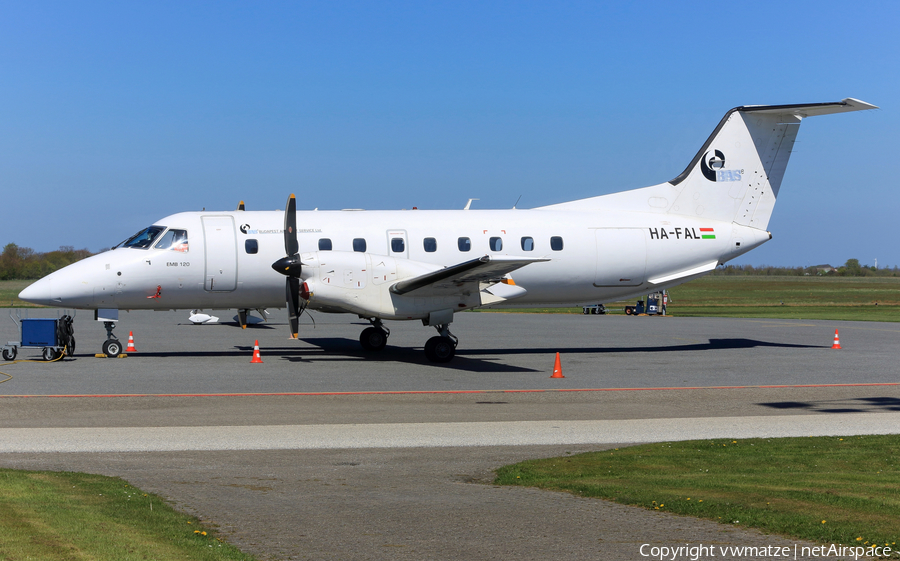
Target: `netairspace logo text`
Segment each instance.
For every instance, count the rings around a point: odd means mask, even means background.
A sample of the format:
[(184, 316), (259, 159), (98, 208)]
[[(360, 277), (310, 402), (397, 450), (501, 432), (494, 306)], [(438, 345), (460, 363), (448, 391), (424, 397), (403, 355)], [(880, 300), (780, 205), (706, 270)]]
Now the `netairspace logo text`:
[(682, 546), (654, 546), (650, 544), (642, 544), (640, 548), (640, 556), (661, 561), (673, 561), (684, 560), (697, 561), (708, 559), (770, 558), (777, 559), (820, 558), (841, 558), (857, 560), (861, 558), (881, 558), (894, 557), (898, 554), (889, 547), (872, 547), (833, 545), (811, 546), (801, 546), (796, 544), (792, 547), (788, 546), (733, 546), (691, 545), (687, 543)]

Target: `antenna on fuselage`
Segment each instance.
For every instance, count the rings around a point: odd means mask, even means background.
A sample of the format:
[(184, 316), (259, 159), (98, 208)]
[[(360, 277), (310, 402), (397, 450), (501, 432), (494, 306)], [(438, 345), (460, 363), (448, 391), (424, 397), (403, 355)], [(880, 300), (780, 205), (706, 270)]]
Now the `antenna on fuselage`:
[(522, 196), (521, 194), (512, 208), (515, 209), (517, 208), (517, 205), (520, 200), (521, 200)]
[(477, 198), (470, 198), (465, 206), (463, 210), (469, 210), (472, 203), (474, 201), (481, 200)]
[(239, 202), (239, 203), (236, 210), (239, 211), (244, 211), (245, 209), (245, 204), (243, 200)]

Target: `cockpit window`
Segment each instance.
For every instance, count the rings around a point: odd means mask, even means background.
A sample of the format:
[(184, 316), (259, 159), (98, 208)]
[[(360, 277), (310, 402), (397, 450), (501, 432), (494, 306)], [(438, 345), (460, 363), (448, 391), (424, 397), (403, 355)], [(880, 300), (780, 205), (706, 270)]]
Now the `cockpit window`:
[(170, 229), (162, 237), (155, 247), (157, 249), (167, 249), (184, 253), (188, 252), (188, 242), (186, 230), (174, 229)]
[(152, 245), (154, 241), (165, 229), (163, 226), (151, 226), (139, 232), (124, 242), (121, 247), (135, 248), (140, 249), (147, 249)]

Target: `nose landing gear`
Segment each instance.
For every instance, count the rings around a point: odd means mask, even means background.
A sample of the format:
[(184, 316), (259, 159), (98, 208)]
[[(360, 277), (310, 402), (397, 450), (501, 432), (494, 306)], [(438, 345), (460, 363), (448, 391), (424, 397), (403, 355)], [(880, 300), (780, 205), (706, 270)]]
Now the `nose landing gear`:
[(107, 332), (107, 339), (102, 346), (102, 353), (108, 357), (115, 358), (121, 353), (123, 348), (121, 343), (113, 333), (116, 323), (112, 321), (105, 321), (104, 326)]

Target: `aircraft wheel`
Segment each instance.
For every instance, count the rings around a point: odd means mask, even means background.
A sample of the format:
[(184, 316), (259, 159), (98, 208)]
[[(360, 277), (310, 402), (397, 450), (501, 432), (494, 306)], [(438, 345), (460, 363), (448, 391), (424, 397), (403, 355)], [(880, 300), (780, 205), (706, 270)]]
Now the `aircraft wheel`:
[(13, 347), (14, 348), (6, 348), (2, 350), (2, 354), (3, 360), (7, 361), (11, 361), (15, 360), (17, 353), (17, 349)]
[(382, 351), (386, 345), (388, 336), (383, 330), (376, 327), (370, 327), (365, 329), (364, 329), (360, 336), (360, 343), (365, 350), (370, 351)]
[(453, 340), (448, 337), (437, 336), (429, 339), (425, 345), (425, 354), (427, 359), (432, 362), (441, 363), (449, 362), (455, 355), (455, 346)]
[(103, 343), (102, 348), (102, 352), (108, 356), (106, 357), (114, 358), (118, 356), (122, 351), (122, 346), (120, 341), (113, 339), (109, 339)]
[(44, 360), (48, 361), (52, 361), (57, 359), (61, 356), (61, 352), (57, 350), (50, 347), (45, 347), (43, 350), (43, 356)]

